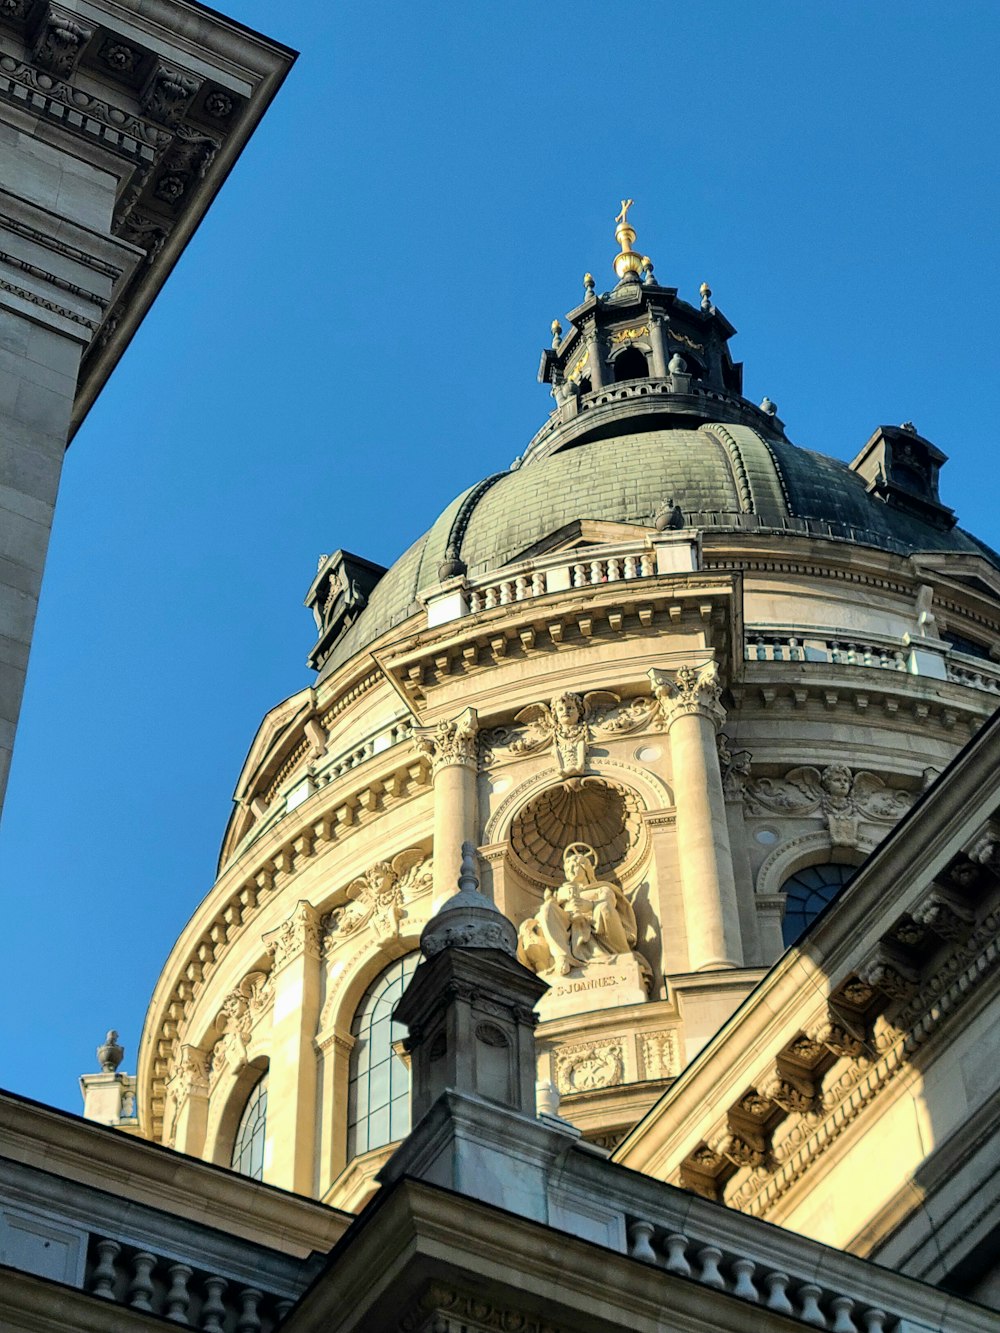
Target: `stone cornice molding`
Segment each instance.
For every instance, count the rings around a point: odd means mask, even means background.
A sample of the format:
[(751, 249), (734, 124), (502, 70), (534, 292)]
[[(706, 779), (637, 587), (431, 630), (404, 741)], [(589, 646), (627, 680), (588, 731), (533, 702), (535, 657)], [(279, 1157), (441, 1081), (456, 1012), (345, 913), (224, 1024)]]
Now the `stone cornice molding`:
[[(384, 762), (373, 760), (358, 774), (348, 773), (343, 783), (331, 784), (318, 792), (228, 866), (176, 944), (161, 974), (149, 1009), (139, 1054), (140, 1111), (144, 1132), (156, 1136), (161, 1125), (164, 1078), (176, 1042), (185, 1036), (188, 1020), (206, 982), (227, 953), (242, 936), (266, 902), (315, 857), (322, 856), (367, 823), (367, 811), (430, 793), (428, 763), (407, 745), (400, 748), (410, 752), (404, 757), (388, 751)], [(353, 776), (354, 787), (346, 785)]]
[(475, 772), (478, 767), (477, 744), (478, 720), (476, 710), (470, 707), (451, 720), (441, 720), (434, 726), (414, 728), (414, 742), (416, 749), (430, 760), (432, 776), (435, 780), (443, 769), (454, 766), (462, 767)]
[(673, 679), (664, 671), (651, 667), (647, 673), (660, 713), (661, 728), (668, 732), (679, 718), (694, 715), (708, 720), (717, 732), (723, 726), (726, 718), (726, 711), (721, 702), (722, 687), (717, 663), (712, 660), (698, 667), (683, 665), (678, 668)]
[(300, 899), (293, 911), (279, 927), (264, 934), (262, 940), (273, 961), (272, 976), (276, 977), (292, 962), (304, 955), (318, 961), (322, 951), (322, 928), (319, 915), (308, 901)]
[[(29, 114), (37, 135), (119, 176), (112, 232), (140, 249), (142, 259), (103, 308), (77, 314), (76, 325), (96, 335), (85, 353), (72, 424), (75, 432), (291, 66), (295, 53), (204, 8), (167, 0), (124, 6), (92, 0), (64, 4), (6, 4), (4, 20), (17, 34), (0, 57), (0, 114), (16, 123)], [(71, 318), (36, 301), (36, 308)]]

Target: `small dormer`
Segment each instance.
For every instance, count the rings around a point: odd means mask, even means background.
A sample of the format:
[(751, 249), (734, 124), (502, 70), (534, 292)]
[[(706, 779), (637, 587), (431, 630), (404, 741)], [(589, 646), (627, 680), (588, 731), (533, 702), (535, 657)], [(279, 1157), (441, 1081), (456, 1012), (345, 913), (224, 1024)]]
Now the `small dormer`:
[(331, 555), (321, 557), (317, 574), (305, 598), (305, 604), (313, 613), (319, 636), (307, 660), (308, 665), (317, 671), (321, 668), (337, 642), (364, 609), (374, 588), (386, 572), (386, 567), (339, 549)]
[(865, 481), (868, 492), (895, 508), (907, 511), (935, 526), (946, 530), (955, 526), (956, 518), (953, 510), (944, 505), (939, 498), (938, 481), (940, 469), (947, 460), (947, 456), (930, 442), (918, 434), (911, 421), (898, 426), (880, 426), (849, 466)]

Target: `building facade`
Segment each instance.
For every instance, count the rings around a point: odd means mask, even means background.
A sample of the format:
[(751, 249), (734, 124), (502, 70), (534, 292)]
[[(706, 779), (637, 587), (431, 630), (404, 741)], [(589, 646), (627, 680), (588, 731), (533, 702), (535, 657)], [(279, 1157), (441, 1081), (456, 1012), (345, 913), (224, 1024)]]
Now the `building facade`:
[[(218, 1165), (232, 1162), (251, 1114), (260, 1140), (254, 1167), (266, 1181), (353, 1210), (370, 1198), (377, 1172), (409, 1127), (406, 1065), (390, 1015), (415, 966), (420, 930), (453, 889), (459, 846), (474, 843), (489, 896), (519, 930), (519, 958), (549, 985), (539, 1005), (539, 1079), (561, 1095), (562, 1112), (593, 1144), (611, 1149), (637, 1123), (992, 712), (1000, 685), (1000, 569), (996, 555), (960, 528), (938, 492), (944, 455), (911, 425), (878, 427), (850, 466), (791, 444), (772, 402), (749, 403), (728, 346), (734, 331), (705, 286), (693, 304), (658, 281), (623, 210), (616, 230), (615, 285), (602, 294), (588, 273), (581, 301), (543, 354), (539, 378), (552, 386), (553, 412), (515, 464), (464, 491), (388, 571), (341, 550), (323, 559), (306, 598), (319, 632), (310, 660), (318, 680), (267, 715), (241, 772), (217, 879), (166, 963), (149, 1011), (137, 1072), (141, 1133)], [(267, 1093), (266, 1120), (247, 1109)]]
[[(1000, 778), (1000, 557), (959, 528), (938, 487), (945, 456), (911, 424), (878, 427), (849, 466), (792, 444), (772, 402), (749, 403), (728, 345), (735, 331), (704, 286), (691, 303), (657, 279), (622, 202), (609, 290), (585, 275), (582, 297), (541, 357), (553, 411), (514, 465), (460, 494), (389, 570), (344, 550), (324, 557), (306, 597), (317, 626), (315, 681), (267, 714), (241, 771), (215, 883), (167, 959), (150, 1006), (134, 1076), (110, 1032), (83, 1084), (85, 1121), (0, 1093), (0, 1323), (13, 1329), (143, 1330), (178, 1324), (218, 1333), (532, 1330), (539, 1333), (826, 1328), (836, 1333), (975, 1333), (1000, 1327), (996, 930), (1000, 908)], [(62, 451), (289, 66), (292, 53), (187, 0), (9, 0), (0, 7), (0, 128), (6, 164), (2, 195), (4, 601), (4, 747), (12, 740)]]

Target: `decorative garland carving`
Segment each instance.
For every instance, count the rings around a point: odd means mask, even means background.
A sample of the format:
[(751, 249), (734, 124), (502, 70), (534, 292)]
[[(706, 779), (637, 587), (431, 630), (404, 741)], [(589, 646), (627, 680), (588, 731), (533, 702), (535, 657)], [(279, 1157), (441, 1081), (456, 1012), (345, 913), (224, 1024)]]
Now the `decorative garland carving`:
[(209, 1065), (209, 1076), (213, 1087), (226, 1067), (236, 1073), (248, 1063), (247, 1043), (254, 1024), (273, 999), (273, 990), (269, 974), (262, 971), (254, 971), (247, 974), (235, 989), (227, 995), (215, 1020), (215, 1030), (223, 1034), (213, 1047)]
[(586, 770), (588, 746), (597, 736), (623, 734), (649, 724), (655, 712), (655, 702), (650, 699), (638, 699), (622, 702), (619, 696), (608, 691), (592, 691), (582, 695), (569, 691), (553, 697), (550, 703), (536, 702), (517, 712), (513, 721), (521, 726), (500, 727), (485, 734), (483, 740), (483, 762), (488, 765), (505, 756), (519, 757), (548, 747), (552, 749), (557, 769), (561, 776), (579, 775)]
[(913, 794), (889, 787), (884, 780), (865, 770), (854, 774), (845, 764), (835, 763), (820, 771), (812, 766), (792, 769), (784, 778), (751, 779), (742, 785), (748, 815), (773, 814), (801, 817), (822, 817), (826, 822), (833, 847), (860, 847), (859, 825), (862, 820), (889, 825), (895, 824), (912, 804)]
[(645, 1078), (652, 1079), (675, 1077), (680, 1071), (680, 1057), (678, 1043), (678, 1033), (676, 1029), (666, 1029), (642, 1034), (639, 1039), (639, 1046)]
[(433, 882), (433, 862), (426, 852), (415, 848), (402, 851), (390, 861), (377, 862), (349, 884), (346, 891), (348, 902), (333, 909), (324, 919), (324, 952), (327, 956), (363, 927), (369, 926), (373, 937), (379, 942), (399, 937), (402, 923), (407, 915), (406, 902), (429, 891)]

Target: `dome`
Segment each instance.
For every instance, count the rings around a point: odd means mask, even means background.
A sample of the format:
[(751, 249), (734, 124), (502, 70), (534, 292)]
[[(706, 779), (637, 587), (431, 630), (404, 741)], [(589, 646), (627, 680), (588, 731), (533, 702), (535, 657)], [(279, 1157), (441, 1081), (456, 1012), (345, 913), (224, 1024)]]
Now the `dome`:
[[(529, 451), (518, 467), (486, 478), (458, 496), (376, 584), (362, 613), (339, 639), (324, 666), (328, 672), (418, 609), (417, 594), (441, 581), (440, 568), (448, 558), (458, 560), (473, 578), (530, 557), (582, 520), (654, 528), (658, 516), (669, 515), (669, 525), (719, 533), (736, 532), (832, 539), (906, 556), (916, 551), (980, 554), (1000, 566), (996, 553), (956, 526), (933, 492), (921, 501), (917, 484), (886, 497), (873, 489), (860, 468), (797, 446), (777, 434), (730, 421), (677, 425), (666, 395), (627, 430), (601, 438), (599, 424), (540, 457)], [(891, 441), (934, 449), (905, 428), (881, 427), (859, 459)], [(618, 419), (637, 410), (623, 395), (595, 410)]]

